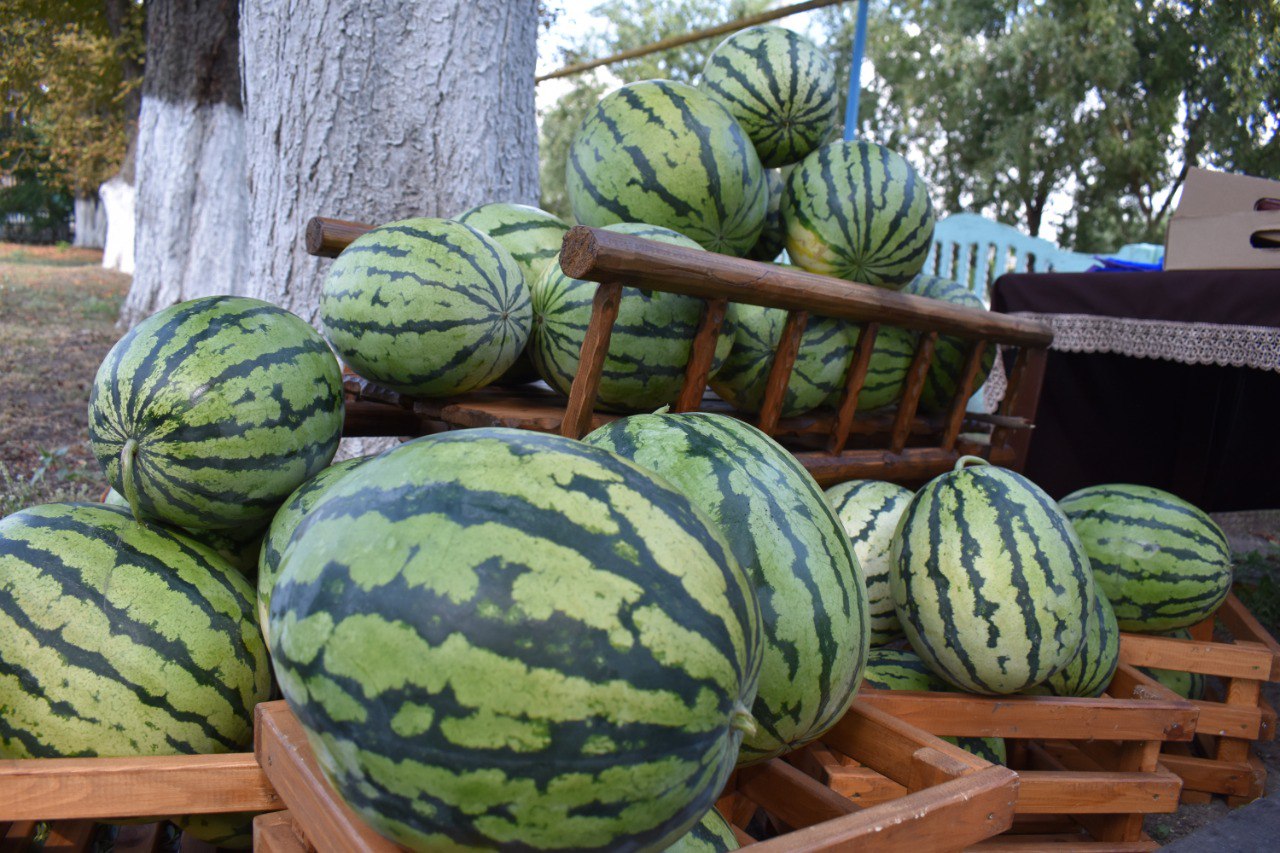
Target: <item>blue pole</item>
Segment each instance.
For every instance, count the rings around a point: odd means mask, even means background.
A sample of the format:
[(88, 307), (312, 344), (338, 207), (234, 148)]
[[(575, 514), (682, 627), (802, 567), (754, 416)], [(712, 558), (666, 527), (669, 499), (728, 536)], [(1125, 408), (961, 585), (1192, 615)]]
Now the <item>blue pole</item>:
[(849, 85), (844, 130), (844, 139), (849, 142), (855, 138), (858, 117), (861, 86), (860, 81), (861, 71), (865, 50), (869, 0), (860, 0), (859, 4), (849, 81)]

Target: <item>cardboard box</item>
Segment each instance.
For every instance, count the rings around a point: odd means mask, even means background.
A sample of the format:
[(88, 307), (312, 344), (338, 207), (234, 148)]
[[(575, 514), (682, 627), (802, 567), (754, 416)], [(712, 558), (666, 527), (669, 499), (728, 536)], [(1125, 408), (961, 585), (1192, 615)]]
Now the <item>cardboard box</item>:
[(1280, 268), (1280, 181), (1192, 168), (1188, 174), (1179, 204), (1170, 221), (1166, 236), (1165, 269), (1235, 269)]

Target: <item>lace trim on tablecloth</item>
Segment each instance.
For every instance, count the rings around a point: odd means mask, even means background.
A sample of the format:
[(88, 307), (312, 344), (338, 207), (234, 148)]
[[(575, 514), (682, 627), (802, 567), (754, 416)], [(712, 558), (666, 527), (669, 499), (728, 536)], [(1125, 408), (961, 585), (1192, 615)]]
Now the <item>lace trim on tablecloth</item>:
[[(1131, 357), (1161, 359), (1185, 364), (1243, 367), (1280, 372), (1280, 327), (1180, 322), (1091, 315), (1029, 312), (1011, 312), (1016, 316), (1044, 322), (1053, 328), (1055, 335), (1051, 350), (1086, 353), (1114, 353)], [(994, 370), (983, 390), (982, 400), (985, 411), (995, 412), (1006, 391), (1007, 379), (1002, 370)]]

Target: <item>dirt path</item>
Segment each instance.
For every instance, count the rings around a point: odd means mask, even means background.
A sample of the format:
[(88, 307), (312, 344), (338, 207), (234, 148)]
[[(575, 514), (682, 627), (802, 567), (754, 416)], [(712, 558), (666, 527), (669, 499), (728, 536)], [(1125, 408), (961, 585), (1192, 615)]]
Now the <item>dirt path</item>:
[(87, 443), (87, 400), (98, 365), (118, 336), (114, 323), (131, 278), (100, 268), (101, 253), (93, 250), (0, 244), (0, 517), (29, 504), (60, 500), (79, 500), (98, 497), (106, 486)]

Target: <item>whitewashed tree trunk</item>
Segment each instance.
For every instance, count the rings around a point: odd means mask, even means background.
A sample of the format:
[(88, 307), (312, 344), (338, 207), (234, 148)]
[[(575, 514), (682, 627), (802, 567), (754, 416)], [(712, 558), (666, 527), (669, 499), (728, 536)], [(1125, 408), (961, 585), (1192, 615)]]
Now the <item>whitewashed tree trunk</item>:
[(248, 267), (249, 293), (276, 303), (314, 322), (319, 289), (329, 262), (307, 257), (301, 238), (310, 216), (325, 215), (377, 223), (413, 215), (449, 217), (484, 201), (538, 202), (534, 69), (536, 58), (536, 0), (311, 0), (241, 0), (241, 22), (250, 201)]
[(235, 2), (202, 2), (198, 0), (148, 0), (148, 49), (137, 140), (137, 258), (134, 279), (121, 313), (121, 325), (130, 325), (174, 303), (201, 296), (245, 292), (243, 273), (248, 203), (244, 153), (244, 120), (240, 96), (238, 7)]
[(85, 248), (103, 248), (106, 234), (106, 214), (98, 195), (77, 195), (74, 200), (73, 215), (73, 246)]
[(135, 203), (136, 196), (135, 187), (126, 172), (122, 171), (100, 186), (99, 194), (107, 221), (102, 264), (104, 268), (130, 274), (134, 273)]

